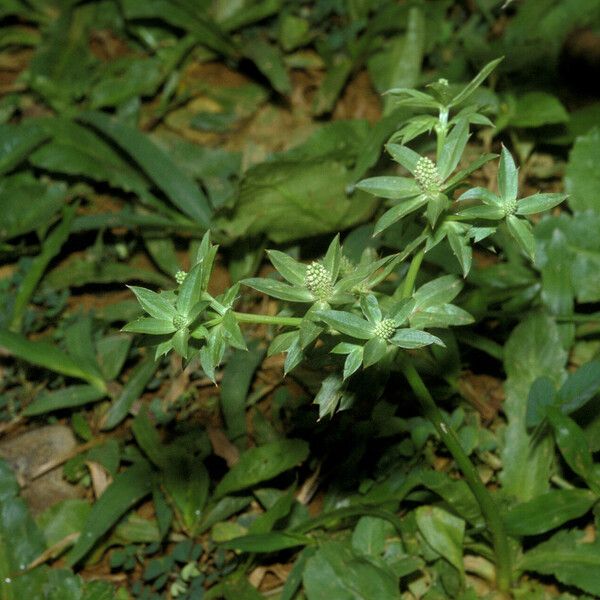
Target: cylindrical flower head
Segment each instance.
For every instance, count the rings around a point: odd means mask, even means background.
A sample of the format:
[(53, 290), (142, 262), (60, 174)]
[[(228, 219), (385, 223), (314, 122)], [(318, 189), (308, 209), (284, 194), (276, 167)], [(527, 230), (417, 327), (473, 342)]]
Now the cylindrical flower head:
[(440, 191), (440, 187), (442, 182), (436, 166), (428, 157), (421, 157), (416, 164), (414, 174), (417, 183), (424, 193), (436, 193)]
[(397, 328), (396, 322), (392, 319), (385, 319), (375, 325), (374, 332), (375, 335), (385, 340), (389, 340), (394, 334)]
[(317, 262), (312, 262), (307, 268), (304, 282), (307, 289), (317, 298), (321, 300), (327, 300), (333, 292), (333, 282), (332, 277), (328, 270), (321, 264)]

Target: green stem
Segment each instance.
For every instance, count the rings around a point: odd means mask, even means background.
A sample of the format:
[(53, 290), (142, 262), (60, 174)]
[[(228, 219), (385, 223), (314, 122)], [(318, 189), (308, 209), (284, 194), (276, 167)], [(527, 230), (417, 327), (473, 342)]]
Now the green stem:
[(264, 324), (284, 326), (291, 326), (296, 327), (300, 325), (302, 321), (302, 318), (264, 315), (248, 313), (234, 312), (234, 315), (237, 321), (243, 323)]
[(404, 281), (402, 291), (402, 299), (410, 297), (413, 292), (416, 278), (422, 262), (425, 252), (423, 247), (418, 253), (414, 255)]
[[(234, 316), (239, 323), (245, 323), (296, 327), (300, 326), (302, 319), (298, 317), (288, 317), (264, 315), (249, 313), (243, 313), (234, 311)], [(222, 320), (222, 316), (219, 316), (208, 321), (203, 325), (206, 327), (211, 327), (219, 324)]]
[(420, 402), (425, 415), (435, 427), (442, 440), (454, 458), (478, 503), (493, 541), (497, 575), (497, 586), (500, 591), (506, 592), (510, 589), (512, 577), (511, 556), (508, 539), (498, 506), (481, 480), (476, 469), (463, 449), (456, 434), (437, 406), (429, 391), (412, 363), (409, 358), (401, 363), (402, 369), (410, 386)]

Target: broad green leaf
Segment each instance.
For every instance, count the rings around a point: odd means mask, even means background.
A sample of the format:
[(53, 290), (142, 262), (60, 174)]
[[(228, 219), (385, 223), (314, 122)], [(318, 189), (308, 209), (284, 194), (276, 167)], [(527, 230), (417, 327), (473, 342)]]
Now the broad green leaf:
[(303, 286), (306, 273), (306, 265), (297, 261), (287, 254), (276, 250), (267, 250), (267, 256), (277, 271), (291, 284), (297, 286)]
[(397, 600), (401, 598), (397, 577), (393, 574), (392, 570), (383, 563), (375, 562), (372, 557), (367, 558), (354, 553), (350, 545), (339, 541), (327, 541), (322, 544), (317, 552), (307, 560), (306, 566), (303, 577), (304, 589), (308, 600), (373, 600), (378, 599)]
[(106, 384), (96, 373), (87, 371), (72, 358), (57, 347), (49, 343), (41, 341), (31, 341), (19, 334), (5, 330), (0, 330), (0, 347), (4, 348), (11, 354), (21, 359), (61, 374), (87, 381), (97, 389), (104, 392), (106, 388)]
[(425, 205), (428, 201), (428, 198), (424, 195), (419, 195), (418, 197), (404, 201), (385, 212), (377, 222), (373, 234), (375, 236), (379, 234), (405, 216)]
[(379, 177), (374, 177), (362, 180), (357, 183), (356, 187), (375, 196), (395, 200), (411, 198), (420, 194), (421, 190), (415, 180), (410, 178), (393, 176), (381, 176)]
[(556, 528), (571, 520), (576, 519), (587, 513), (598, 500), (598, 496), (591, 491), (580, 489), (565, 489), (561, 490), (552, 490), (511, 508), (505, 513), (503, 518), (509, 535), (518, 536), (538, 535)]
[(515, 127), (540, 127), (544, 125), (566, 123), (569, 119), (569, 114), (557, 97), (542, 91), (534, 91), (522, 95), (517, 98), (515, 103), (514, 112), (509, 119), (509, 125)]
[(548, 407), (547, 412), (547, 418), (553, 430), (556, 443), (563, 457), (571, 469), (585, 481), (591, 489), (600, 495), (600, 478), (597, 474), (588, 442), (583, 432), (574, 420), (563, 414), (555, 407)]
[(82, 530), (91, 509), (91, 504), (86, 500), (78, 498), (62, 500), (48, 508), (35, 519), (44, 536), (47, 546), (49, 547), (59, 542), (69, 535)]
[(352, 71), (353, 65), (353, 61), (349, 58), (345, 56), (340, 56), (328, 66), (326, 76), (319, 86), (313, 100), (312, 109), (312, 113), (317, 116), (322, 115), (333, 110), (334, 106)]
[(38, 146), (48, 137), (47, 133), (34, 121), (26, 121), (18, 125), (6, 124), (0, 124), (0, 175), (3, 175), (16, 167)]
[(516, 200), (518, 193), (518, 171), (511, 153), (507, 150), (505, 146), (502, 146), (501, 157), (499, 162), (498, 175), (498, 191), (501, 198), (504, 202), (510, 202)]
[(386, 145), (386, 149), (393, 159), (409, 171), (414, 174), (416, 166), (421, 157), (414, 151), (406, 146), (402, 146), (397, 144), (392, 143)]
[(80, 562), (94, 546), (99, 539), (112, 528), (125, 513), (151, 492), (151, 471), (147, 463), (140, 461), (131, 466), (125, 471), (119, 474), (107, 488), (93, 506), (80, 537), (67, 556), (67, 562), (70, 566)]
[(250, 278), (240, 282), (260, 292), (261, 292), (278, 299), (293, 302), (314, 302), (313, 295), (307, 289), (294, 287), (273, 279), (257, 278)]
[(286, 439), (247, 450), (241, 454), (239, 461), (222, 479), (215, 490), (215, 497), (218, 498), (230, 493), (244, 489), (262, 481), (266, 481), (292, 468), (306, 460), (309, 451), (308, 444), (302, 440)]
[(539, 193), (520, 200), (518, 201), (516, 214), (521, 215), (526, 215), (538, 213), (553, 208), (564, 201), (568, 197), (566, 194), (548, 193)]
[(600, 540), (587, 541), (585, 532), (575, 530), (562, 530), (547, 541), (543, 542), (524, 554), (518, 565), (519, 569), (552, 576), (567, 585), (571, 585), (593, 595), (600, 595)]
[(142, 408), (133, 421), (131, 428), (138, 446), (143, 451), (153, 464), (160, 468), (165, 468), (169, 458), (168, 453), (161, 440), (159, 433), (149, 419), (146, 408)]
[(238, 197), (232, 218), (223, 223), (223, 228), (232, 235), (256, 236), (264, 234), (277, 244), (320, 234), (335, 233), (362, 222), (370, 217), (377, 205), (377, 200), (365, 192), (356, 189), (352, 195), (348, 194), (351, 176), (345, 160), (337, 160), (328, 155), (315, 157), (306, 149), (307, 159), (301, 152), (299, 158), (293, 160), (285, 156), (251, 167), (245, 174), (240, 184)]
[(586, 135), (577, 138), (570, 154), (565, 176), (565, 185), (566, 191), (569, 195), (568, 202), (569, 207), (576, 213), (588, 210), (600, 213), (600, 171), (596, 167), (595, 159), (600, 151), (600, 128), (596, 127)]
[(80, 406), (100, 400), (106, 396), (106, 392), (91, 385), (73, 385), (49, 392), (45, 391), (38, 395), (32, 403), (25, 409), (24, 414), (27, 416), (33, 416), (67, 408), (72, 408)]
[(127, 358), (132, 342), (132, 336), (124, 335), (119, 333), (104, 336), (96, 343), (97, 357), (98, 364), (105, 380), (110, 381), (116, 379), (120, 373)]
[(281, 94), (288, 94), (291, 90), (291, 82), (286, 69), (281, 51), (275, 46), (269, 43), (259, 35), (253, 35), (249, 34), (243, 36), (241, 47), (241, 52), (253, 62), (256, 66), (269, 81), (275, 90)]
[(202, 518), (204, 509), (208, 496), (210, 481), (210, 476), (202, 460), (190, 454), (182, 456), (174, 456), (165, 464), (163, 474), (163, 485), (166, 492), (169, 496), (172, 504), (178, 513), (181, 521), (189, 534), (198, 528)]
[(253, 534), (233, 539), (222, 544), (223, 548), (239, 550), (243, 552), (260, 553), (269, 553), (314, 543), (313, 539), (307, 536), (302, 535), (290, 532), (268, 532), (270, 533)]
[(453, 98), (450, 105), (455, 106), (466, 100), (483, 82), (503, 59), (503, 57), (493, 60), (486, 64), (474, 78), (455, 96)]
[(514, 215), (508, 215), (506, 221), (508, 229), (512, 236), (517, 242), (521, 248), (528, 256), (533, 261), (535, 257), (535, 241), (532, 230), (531, 224), (526, 219), (518, 217)]
[(445, 346), (441, 339), (429, 333), (415, 329), (405, 328), (400, 328), (389, 341), (391, 343), (399, 347), (409, 349), (418, 348), (432, 344), (435, 344), (441, 346)]
[(464, 575), (463, 552), (463, 547), (465, 524), (463, 520), (436, 506), (422, 506), (416, 509), (416, 520), (418, 528), (429, 545), (439, 554), (454, 566), (462, 576)]
[(390, 525), (386, 520), (380, 518), (369, 516), (364, 516), (360, 518), (355, 527), (352, 536), (352, 547), (355, 552), (362, 555), (375, 557), (381, 555), (385, 549), (386, 537), (389, 533)]
[(548, 377), (544, 376), (534, 380), (530, 388), (527, 400), (526, 423), (527, 428), (537, 427), (546, 417), (547, 407), (556, 403), (556, 390), (553, 382)]
[(348, 312), (333, 310), (325, 310), (321, 311), (317, 311), (317, 316), (331, 327), (338, 331), (359, 339), (367, 340), (373, 338), (373, 325), (364, 319)]
[(67, 188), (64, 184), (50, 183), (44, 183), (36, 179), (29, 173), (20, 173), (15, 175), (3, 177), (0, 181), (0, 242), (46, 226), (52, 222), (53, 215), (61, 208), (65, 201)]
[(147, 192), (148, 183), (145, 177), (138, 172), (136, 168), (123, 159), (116, 150), (94, 132), (68, 119), (57, 118), (43, 121), (44, 128), (52, 139), (34, 152), (28, 159), (38, 169), (69, 176), (84, 177), (96, 181), (103, 182), (127, 192), (134, 192), (143, 199)]
[(211, 218), (211, 210), (208, 201), (198, 186), (172, 161), (170, 157), (156, 146), (141, 132), (115, 120), (102, 112), (90, 112), (79, 115), (79, 120), (91, 125), (116, 143), (135, 161), (158, 188), (162, 190), (172, 203), (176, 206), (185, 214), (198, 223), (208, 228)]
[(506, 394), (504, 409), (508, 422), (505, 432), (502, 453), (503, 470), (500, 477), (505, 493), (521, 502), (527, 501), (549, 490), (548, 476), (554, 456), (551, 439), (546, 438), (535, 444), (527, 431), (526, 417), (527, 411), (527, 398), (531, 385), (538, 377), (547, 376), (556, 384), (561, 382), (565, 375), (565, 365), (567, 356), (561, 345), (557, 326), (550, 317), (540, 314), (535, 314), (530, 316), (513, 330), (504, 348), (504, 365), (508, 378), (505, 386)]
[(19, 486), (14, 475), (6, 462), (0, 458), (0, 576), (2, 581), (0, 591), (2, 599), (13, 600), (19, 600), (21, 592), (17, 577), (13, 586), (6, 585), (6, 579), (10, 581), (27, 565), (44, 551), (45, 547), (43, 536), (36, 526), (23, 500), (18, 497), (19, 491)]
[(558, 397), (561, 411), (566, 414), (570, 414), (583, 406), (600, 391), (600, 361), (594, 360), (583, 365), (574, 372), (570, 373), (558, 392)]

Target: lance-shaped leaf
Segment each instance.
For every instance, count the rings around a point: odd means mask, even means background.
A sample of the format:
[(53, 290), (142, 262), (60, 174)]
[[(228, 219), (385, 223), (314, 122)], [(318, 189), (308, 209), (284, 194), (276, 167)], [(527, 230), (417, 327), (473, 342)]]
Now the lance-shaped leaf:
[(406, 146), (391, 143), (386, 145), (386, 149), (395, 161), (397, 162), (414, 174), (415, 169), (418, 162), (421, 158), (419, 154)]
[(468, 121), (462, 118), (452, 130), (445, 142), (441, 152), (437, 167), (441, 178), (445, 181), (456, 168), (462, 156), (469, 137)]
[(393, 207), (384, 213), (384, 214), (377, 222), (375, 226), (373, 235), (376, 236), (402, 218), (408, 214), (420, 208), (428, 202), (428, 197), (423, 194), (415, 198), (403, 202)]
[(491, 61), (484, 66), (481, 70), (451, 101), (450, 106), (455, 106), (466, 100), (483, 82), (503, 59), (503, 57)]
[(436, 336), (420, 330), (409, 328), (403, 328), (396, 331), (394, 335), (389, 341), (396, 346), (407, 349), (418, 348), (433, 344), (441, 346), (445, 346), (442, 340)]
[(519, 218), (514, 215), (507, 215), (506, 222), (509, 230), (511, 234), (525, 253), (534, 261), (535, 256), (535, 241), (530, 223), (527, 220)]
[(518, 171), (511, 153), (502, 145), (501, 157), (499, 162), (498, 177), (498, 188), (499, 194), (504, 202), (512, 202), (516, 200), (518, 192)]
[(179, 290), (176, 303), (177, 310), (184, 316), (189, 316), (193, 308), (200, 300), (202, 291), (203, 275), (203, 263), (199, 262), (189, 272)]
[(171, 320), (175, 317), (177, 313), (174, 306), (163, 296), (146, 288), (135, 286), (127, 286), (136, 296), (143, 309), (152, 317), (159, 320)]
[(415, 180), (407, 177), (382, 176), (365, 179), (357, 183), (356, 187), (373, 195), (378, 197), (396, 200), (411, 198), (420, 194), (421, 190)]
[(297, 286), (303, 286), (306, 274), (306, 265), (295, 260), (286, 253), (275, 250), (266, 250), (267, 254), (271, 262), (277, 271), (291, 284)]
[(364, 319), (348, 312), (332, 310), (317, 311), (317, 316), (331, 327), (337, 331), (359, 339), (367, 340), (373, 338), (373, 325)]
[(177, 330), (172, 320), (149, 318), (143, 317), (126, 324), (122, 329), (123, 332), (136, 333), (154, 335), (163, 335), (173, 333)]
[(517, 205), (516, 215), (528, 215), (537, 213), (551, 209), (566, 200), (568, 196), (567, 194), (549, 193), (539, 193), (520, 200)]
[(309, 290), (291, 286), (276, 280), (261, 278), (250, 278), (242, 281), (242, 283), (256, 290), (278, 299), (294, 302), (313, 302), (315, 299)]

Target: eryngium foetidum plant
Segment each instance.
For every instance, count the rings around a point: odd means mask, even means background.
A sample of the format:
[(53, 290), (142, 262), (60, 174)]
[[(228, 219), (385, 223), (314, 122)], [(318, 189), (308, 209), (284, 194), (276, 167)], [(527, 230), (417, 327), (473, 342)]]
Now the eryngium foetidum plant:
[[(413, 364), (409, 350), (444, 344), (440, 338), (429, 330), (465, 325), (473, 320), (468, 313), (452, 302), (461, 291), (462, 281), (452, 274), (435, 278), (415, 289), (417, 275), (425, 254), (441, 243), (448, 244), (465, 277), (471, 269), (473, 245), (485, 240), (489, 247), (498, 228), (504, 228), (524, 254), (533, 259), (535, 244), (528, 215), (553, 208), (566, 198), (561, 194), (540, 194), (518, 199), (518, 170), (510, 153), (503, 146), (499, 160), (496, 191), (467, 185), (470, 175), (498, 155), (486, 154), (464, 165), (464, 153), (472, 125), (493, 125), (477, 105), (468, 101), (499, 61), (492, 61), (463, 89), (455, 90), (443, 79), (428, 86), (428, 92), (401, 88), (388, 91), (401, 104), (419, 110), (391, 138), (385, 149), (400, 168), (399, 175), (370, 177), (355, 186), (389, 202), (374, 226), (376, 236), (411, 214), (412, 223), (420, 224), (420, 230), (400, 253), (377, 257), (367, 251), (356, 265), (345, 254), (338, 234), (321, 260), (305, 264), (278, 250), (267, 251), (278, 277), (248, 279), (240, 283), (283, 302), (280, 314), (273, 316), (235, 311), (241, 285), (237, 284), (216, 298), (207, 291), (217, 249), (206, 234), (192, 259), (189, 273), (177, 272), (175, 289), (157, 293), (141, 287), (131, 287), (147, 315), (126, 325), (123, 330), (157, 337), (156, 358), (173, 350), (189, 361), (197, 356), (206, 375), (214, 380), (215, 372), (229, 347), (245, 349), (245, 340), (239, 325), (246, 323), (268, 324), (280, 329), (270, 343), (269, 354), (286, 353), (284, 369), (287, 374), (315, 351), (329, 358), (328, 371), (316, 400), (321, 417), (352, 405), (352, 381), (359, 370), (376, 366), (385, 370), (401, 370), (462, 471), (484, 514), (494, 547), (499, 589), (508, 589), (512, 577), (510, 551), (498, 509), (445, 418), (440, 413)], [(432, 131), (435, 137), (431, 155), (420, 155), (405, 144)]]

